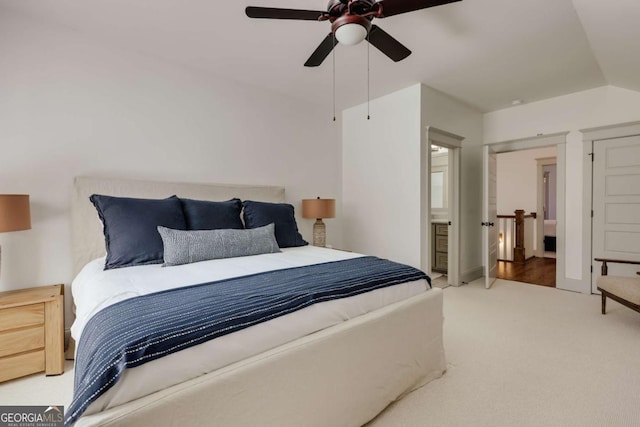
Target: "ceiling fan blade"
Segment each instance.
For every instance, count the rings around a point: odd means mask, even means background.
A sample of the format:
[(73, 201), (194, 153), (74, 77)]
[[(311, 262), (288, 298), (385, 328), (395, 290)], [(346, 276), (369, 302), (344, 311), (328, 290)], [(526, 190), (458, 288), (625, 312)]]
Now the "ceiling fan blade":
[(318, 21), (320, 17), (324, 15), (327, 12), (307, 10), (287, 9), (278, 8), (256, 7), (249, 6), (245, 10), (247, 16), (251, 18), (279, 19), (298, 20), (305, 20)]
[(381, 18), (392, 16), (422, 9), (443, 5), (459, 1), (462, 0), (382, 0), (374, 4), (379, 6), (382, 11)]
[(411, 51), (390, 35), (376, 25), (373, 25), (369, 33), (368, 39), (371, 44), (395, 62), (401, 61), (410, 55)]
[(304, 65), (307, 67), (316, 67), (320, 65), (326, 58), (331, 52), (335, 46), (340, 42), (334, 37), (333, 33), (329, 33), (316, 49), (305, 63)]

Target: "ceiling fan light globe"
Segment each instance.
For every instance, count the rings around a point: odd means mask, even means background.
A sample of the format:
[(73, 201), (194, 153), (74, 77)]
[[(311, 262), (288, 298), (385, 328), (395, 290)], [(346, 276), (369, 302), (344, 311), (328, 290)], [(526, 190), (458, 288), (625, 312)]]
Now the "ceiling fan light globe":
[(366, 38), (367, 34), (367, 29), (361, 25), (357, 23), (348, 23), (338, 27), (335, 31), (335, 36), (338, 41), (342, 44), (347, 45), (356, 45), (362, 42)]

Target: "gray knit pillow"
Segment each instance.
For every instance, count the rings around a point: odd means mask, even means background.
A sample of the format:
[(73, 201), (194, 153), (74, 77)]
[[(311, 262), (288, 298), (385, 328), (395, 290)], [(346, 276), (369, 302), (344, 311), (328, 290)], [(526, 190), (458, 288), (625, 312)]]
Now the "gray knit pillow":
[(171, 229), (161, 226), (157, 227), (164, 245), (164, 266), (173, 266), (214, 259), (237, 257), (280, 252), (274, 233), (275, 227), (273, 223), (262, 227), (249, 229), (187, 230), (189, 231)]

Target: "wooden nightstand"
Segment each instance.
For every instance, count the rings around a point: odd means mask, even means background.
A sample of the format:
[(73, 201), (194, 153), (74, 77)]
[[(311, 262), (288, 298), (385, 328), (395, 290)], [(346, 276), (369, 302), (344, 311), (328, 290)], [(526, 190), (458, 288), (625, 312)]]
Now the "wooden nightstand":
[(45, 371), (46, 375), (57, 375), (64, 372), (64, 285), (53, 285), (41, 287), (17, 290), (0, 293), (0, 382), (38, 372)]

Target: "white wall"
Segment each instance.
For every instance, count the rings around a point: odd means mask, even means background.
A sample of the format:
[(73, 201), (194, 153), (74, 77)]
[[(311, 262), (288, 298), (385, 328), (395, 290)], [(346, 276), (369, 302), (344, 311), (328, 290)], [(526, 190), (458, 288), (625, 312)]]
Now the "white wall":
[(421, 216), (421, 144), (426, 143), (426, 130), (429, 125), (464, 137), (462, 153), (462, 179), (461, 270), (462, 274), (477, 270), (482, 267), (480, 250), (481, 188), (477, 183), (482, 175), (481, 151), (482, 133), (482, 114), (443, 93), (419, 84), (371, 101), (371, 120), (366, 121), (366, 104), (343, 111), (343, 178), (344, 216), (343, 221), (344, 237), (350, 249), (391, 259), (420, 267), (423, 255), (420, 250)]
[[(0, 234), (3, 254), (0, 290), (4, 290), (71, 281), (69, 210), (73, 176), (84, 175), (189, 182), (242, 183), (286, 186), (287, 199), (299, 210), (301, 199), (318, 196), (341, 198), (341, 158), (340, 125), (330, 121), (331, 112), (257, 88), (239, 84), (83, 38), (73, 31), (47, 25), (4, 12), (0, 20), (0, 193), (29, 193), (32, 201), (32, 231)], [(341, 246), (340, 213), (337, 219), (327, 220), (328, 243)], [(299, 220), (305, 238), (311, 239), (313, 220)], [(68, 288), (67, 307), (71, 300)]]
[(583, 159), (588, 153), (583, 153), (582, 136), (578, 129), (622, 123), (640, 120), (640, 93), (611, 86), (607, 86), (498, 111), (484, 114), (484, 138), (487, 143), (497, 142), (565, 131), (571, 131), (567, 137), (566, 156), (566, 276), (571, 279), (587, 281), (585, 270), (589, 267), (582, 265), (582, 248), (588, 246), (588, 242), (582, 242), (582, 228), (590, 225), (582, 223), (583, 209), (587, 209), (582, 200)]
[(343, 220), (344, 240), (347, 244), (347, 248), (357, 252), (378, 256), (420, 267), (420, 169), (420, 84), (410, 87), (371, 101), (371, 120), (366, 119), (366, 103), (343, 111)]
[(516, 209), (524, 209), (527, 214), (534, 212), (541, 214), (537, 209), (537, 158), (556, 157), (556, 147), (547, 147), (547, 148), (500, 153), (497, 156), (497, 206), (499, 215), (513, 215)]

